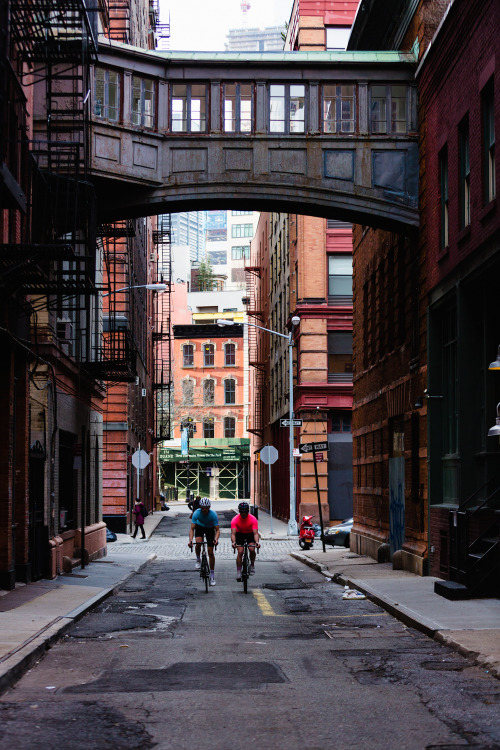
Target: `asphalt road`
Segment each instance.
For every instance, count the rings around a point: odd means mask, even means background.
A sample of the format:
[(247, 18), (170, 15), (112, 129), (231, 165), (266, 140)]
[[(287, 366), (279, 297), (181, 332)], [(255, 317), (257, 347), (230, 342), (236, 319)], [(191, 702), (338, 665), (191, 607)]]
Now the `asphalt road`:
[(254, 746), (276, 750), (324, 750), (331, 747), (343, 750), (443, 750), (500, 748), (500, 682), (459, 655), (400, 623), (368, 600), (343, 600), (343, 589), (288, 556), (287, 542), (265, 541), (246, 596), (235, 578), (235, 562), (229, 543), (229, 515), (220, 517), (224, 532), (216, 566), (217, 585), (206, 594), (187, 547), (188, 515), (182, 514), (175, 519), (164, 519), (150, 542), (158, 548), (158, 559), (126, 583), (121, 592), (84, 617), (47, 656), (0, 699), (0, 750), (57, 746), (66, 750), (176, 749), (237, 750)]

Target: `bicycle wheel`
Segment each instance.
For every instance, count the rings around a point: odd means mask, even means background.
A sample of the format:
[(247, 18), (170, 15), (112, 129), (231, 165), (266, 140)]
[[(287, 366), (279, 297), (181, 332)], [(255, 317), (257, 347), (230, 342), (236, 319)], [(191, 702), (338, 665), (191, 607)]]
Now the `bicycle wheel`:
[(210, 572), (208, 563), (207, 559), (205, 555), (203, 555), (202, 560), (201, 566), (200, 573), (201, 578), (204, 579), (205, 585), (206, 593), (208, 593), (209, 587), (209, 578)]
[(244, 592), (246, 595), (248, 588), (249, 566), (249, 560), (248, 551), (249, 550), (245, 549), (243, 558), (242, 563), (242, 577)]

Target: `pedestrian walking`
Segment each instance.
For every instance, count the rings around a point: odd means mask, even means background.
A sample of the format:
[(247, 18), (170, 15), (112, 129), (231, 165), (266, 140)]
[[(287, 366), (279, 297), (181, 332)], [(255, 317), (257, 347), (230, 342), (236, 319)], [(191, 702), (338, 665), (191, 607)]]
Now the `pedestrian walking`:
[(136, 538), (137, 533), (139, 528), (141, 529), (143, 540), (146, 536), (144, 528), (144, 523), (145, 517), (149, 514), (143, 502), (137, 499), (133, 509), (135, 528), (132, 538)]
[(201, 497), (199, 494), (198, 496), (196, 496), (194, 500), (189, 503), (188, 506), (192, 512), (191, 511), (190, 518), (192, 518), (194, 512), (200, 507), (200, 503)]

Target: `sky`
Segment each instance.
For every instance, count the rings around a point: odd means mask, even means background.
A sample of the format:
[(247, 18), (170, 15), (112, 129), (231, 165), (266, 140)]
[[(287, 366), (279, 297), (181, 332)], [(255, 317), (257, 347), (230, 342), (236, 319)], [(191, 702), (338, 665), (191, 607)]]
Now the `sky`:
[(284, 27), (290, 16), (293, 0), (248, 0), (251, 6), (244, 19), (239, 0), (160, 0), (160, 22), (168, 22), (168, 16), (170, 11), (170, 50), (195, 51), (224, 51), (227, 31), (232, 28), (255, 27), (260, 28), (279, 25)]

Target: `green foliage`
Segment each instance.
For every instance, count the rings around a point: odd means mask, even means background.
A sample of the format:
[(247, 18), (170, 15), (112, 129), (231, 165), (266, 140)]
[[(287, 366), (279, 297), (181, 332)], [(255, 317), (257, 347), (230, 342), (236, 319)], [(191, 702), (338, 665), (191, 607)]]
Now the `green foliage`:
[(201, 262), (198, 270), (197, 279), (198, 286), (200, 291), (212, 291), (216, 289), (216, 281), (210, 261), (206, 259)]

